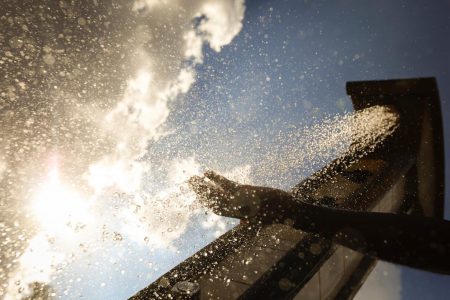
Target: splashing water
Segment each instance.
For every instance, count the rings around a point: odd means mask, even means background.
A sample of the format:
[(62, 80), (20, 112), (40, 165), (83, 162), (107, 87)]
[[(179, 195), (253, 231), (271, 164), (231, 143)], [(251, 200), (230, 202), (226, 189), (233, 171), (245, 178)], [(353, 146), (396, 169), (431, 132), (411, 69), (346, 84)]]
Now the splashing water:
[[(187, 187), (186, 181), (191, 175), (199, 174), (202, 168), (192, 156), (188, 159), (169, 162), (166, 166), (166, 180), (167, 188), (145, 198), (131, 194), (117, 194), (107, 201), (99, 201), (96, 207), (68, 209), (74, 196), (64, 189), (54, 172), (42, 193), (37, 196), (40, 201), (56, 201), (55, 196), (66, 198), (65, 205), (52, 204), (52, 213), (59, 215), (54, 219), (46, 210), (42, 215), (42, 231), (30, 241), (29, 246), (20, 259), (21, 267), (9, 281), (22, 281), (20, 285), (27, 283), (22, 279), (28, 277), (28, 282), (40, 281), (51, 282), (58, 288), (58, 281), (52, 280), (50, 274), (57, 274), (57, 268), (69, 272), (71, 263), (89, 262), (88, 256), (96, 256), (97, 249), (104, 249), (107, 245), (116, 252), (124, 251), (138, 257), (142, 255), (140, 247), (144, 246), (154, 250), (165, 248), (182, 258), (188, 254), (179, 254), (177, 244), (178, 238), (189, 239), (197, 234), (204, 235), (204, 230), (215, 230), (215, 238), (235, 223), (227, 223), (226, 219), (210, 214), (205, 218), (193, 194)], [(267, 177), (269, 172), (285, 172), (293, 168), (314, 168), (309, 160), (318, 160), (322, 163), (327, 163), (335, 157), (348, 151), (350, 145), (355, 149), (370, 151), (394, 130), (398, 122), (398, 116), (387, 107), (373, 107), (359, 112), (328, 118), (322, 122), (298, 131), (294, 131), (279, 136), (276, 147), (267, 149), (270, 154), (259, 161), (223, 174), (239, 182), (252, 183), (253, 174)], [(171, 267), (160, 262), (146, 259), (152, 266), (154, 274), (162, 274), (156, 269)], [(76, 283), (72, 287), (62, 280), (60, 284), (69, 293), (76, 293)], [(201, 229), (189, 227), (190, 222), (200, 216)], [(88, 211), (92, 214), (96, 224), (90, 224), (85, 220)], [(42, 264), (31, 263), (33, 255), (37, 255), (41, 258)], [(204, 240), (193, 247), (191, 253), (208, 241)], [(34, 270), (45, 270), (38, 276), (32, 274)], [(84, 225), (77, 227), (72, 222), (77, 220)], [(99, 270), (106, 269), (110, 272), (119, 272), (102, 266)], [(38, 216), (43, 207), (37, 206)], [(71, 241), (67, 241), (68, 234), (72, 234)], [(114, 202), (114, 208), (109, 207)], [(45, 278), (42, 273), (48, 273)], [(96, 258), (101, 261), (101, 257)]]
[(264, 157), (256, 166), (252, 175), (258, 178), (264, 178), (260, 183), (268, 183), (272, 186), (287, 189), (298, 183), (302, 178), (299, 174), (308, 176), (334, 159), (341, 156), (345, 153), (352, 155), (368, 154), (397, 128), (399, 120), (399, 116), (392, 108), (384, 106), (374, 106), (363, 110), (343, 115), (330, 116), (317, 123), (299, 130), (294, 130), (279, 133)]
[[(142, 245), (142, 235), (138, 233), (145, 216), (134, 219), (144, 204), (155, 208), (146, 212), (160, 217), (151, 218), (151, 233), (145, 226), (145, 238), (152, 247), (164, 247), (183, 233), (188, 217), (184, 216), (192, 197), (177, 201), (184, 205), (173, 206), (169, 199), (178, 197), (172, 182), (179, 182), (181, 176), (166, 176), (142, 193), (142, 179), (153, 163), (140, 161), (149, 141), (155, 141), (172, 132), (165, 125), (172, 105), (181, 100), (197, 79), (195, 67), (203, 63), (203, 46), (208, 45), (217, 53), (241, 31), (245, 7), (242, 0), (190, 1), (186, 3), (175, 1), (118, 1), (110, 4), (92, 0), (80, 7), (70, 2), (7, 4), (4, 8), (11, 17), (0, 19), (5, 32), (0, 41), (7, 49), (2, 68), (8, 76), (1, 82), (2, 98), (0, 152), (0, 173), (2, 197), (1, 232), (6, 237), (0, 245), (0, 297), (17, 298), (32, 292), (31, 283), (37, 281), (52, 282), (58, 290), (56, 294), (66, 296), (71, 293), (66, 284), (57, 285), (58, 279), (67, 282), (77, 281), (59, 270), (74, 268), (74, 261), (90, 265), (90, 256), (98, 255), (98, 250), (109, 246), (107, 241), (124, 244), (137, 239)], [(172, 232), (162, 231), (162, 211), (175, 211), (167, 216), (182, 216), (183, 222), (171, 224)], [(45, 268), (22, 257), (29, 257), (49, 263)], [(117, 253), (131, 251), (131, 244), (115, 248)], [(48, 163), (55, 154), (59, 158), (57, 167)], [(168, 167), (184, 161), (180, 159), (166, 162)], [(198, 167), (194, 166), (184, 176), (188, 176)], [(63, 262), (53, 257), (66, 257)], [(2, 43), (10, 40), (9, 46)], [(130, 233), (126, 237), (121, 231)]]
[[(74, 19), (56, 38), (41, 42), (42, 34), (33, 31), (31, 24), (42, 24), (51, 33), (60, 26), (51, 12), (35, 6), (35, 13), (11, 19), (13, 26), (20, 27), (22, 37), (11, 37), (9, 57), (43, 57), (35, 66), (25, 61), (19, 73), (16, 60), (6, 61), (2, 68), (27, 77), (1, 81), (6, 99), (1, 115), (0, 170), (2, 201), (0, 229), (3, 238), (0, 248), (0, 295), (8, 299), (20, 299), (32, 293), (36, 282), (50, 284), (49, 294), (64, 298), (106, 298), (124, 278), (130, 285), (118, 297), (130, 295), (236, 224), (236, 221), (205, 213), (186, 184), (188, 178), (201, 172), (207, 168), (195, 155), (154, 161), (141, 159), (148, 150), (148, 143), (174, 133), (167, 121), (172, 109), (177, 107), (196, 81), (196, 67), (203, 63), (203, 47), (207, 44), (217, 53), (241, 31), (245, 8), (242, 1), (202, 1), (177, 2), (144, 0), (112, 7), (105, 7), (93, 0), (91, 12), (101, 11), (100, 16), (82, 17), (72, 4), (60, 0), (57, 8), (63, 16), (61, 22)], [(278, 187), (295, 184), (300, 178), (292, 177), (291, 169), (312, 170), (346, 151), (352, 142), (368, 150), (390, 134), (397, 118), (395, 113), (384, 107), (375, 107), (364, 111), (330, 118), (304, 129), (281, 133), (269, 144), (254, 144), (254, 148), (265, 148), (268, 152), (242, 165), (231, 165), (216, 171), (238, 182), (270, 185)]]

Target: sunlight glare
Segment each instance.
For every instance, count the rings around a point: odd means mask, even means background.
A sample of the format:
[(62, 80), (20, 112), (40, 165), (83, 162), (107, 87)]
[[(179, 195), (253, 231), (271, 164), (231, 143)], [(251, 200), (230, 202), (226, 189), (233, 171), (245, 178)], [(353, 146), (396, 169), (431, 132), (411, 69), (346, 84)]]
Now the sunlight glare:
[(50, 233), (61, 235), (77, 231), (85, 226), (91, 219), (89, 208), (89, 202), (81, 198), (77, 193), (66, 186), (61, 182), (59, 177), (58, 168), (54, 167), (49, 173), (45, 182), (41, 184), (39, 189), (32, 203), (32, 210), (43, 229)]

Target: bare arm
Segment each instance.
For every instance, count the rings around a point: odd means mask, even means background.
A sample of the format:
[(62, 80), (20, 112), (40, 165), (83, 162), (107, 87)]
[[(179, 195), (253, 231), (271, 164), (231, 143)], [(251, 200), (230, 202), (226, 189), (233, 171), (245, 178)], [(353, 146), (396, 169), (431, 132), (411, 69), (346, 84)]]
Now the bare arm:
[(287, 219), (292, 219), (294, 228), (317, 233), (351, 249), (388, 261), (434, 272), (450, 274), (450, 221), (413, 216), (383, 213), (364, 212), (343, 210), (319, 206), (300, 201), (287, 192), (273, 188), (243, 185), (233, 182), (213, 172), (207, 172), (204, 177), (195, 177), (191, 179), (190, 184), (202, 203), (219, 215), (257, 221), (265, 224), (282, 223)]

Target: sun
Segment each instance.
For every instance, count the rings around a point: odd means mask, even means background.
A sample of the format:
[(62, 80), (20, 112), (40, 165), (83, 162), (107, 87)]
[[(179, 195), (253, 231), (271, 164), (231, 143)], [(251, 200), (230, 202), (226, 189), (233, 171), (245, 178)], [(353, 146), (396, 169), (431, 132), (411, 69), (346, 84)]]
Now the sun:
[(92, 218), (90, 210), (90, 205), (88, 201), (82, 197), (75, 191), (71, 189), (62, 182), (61, 182), (57, 166), (53, 166), (45, 179), (39, 186), (35, 195), (32, 200), (31, 209), (34, 216), (43, 230), (54, 235), (62, 235), (75, 232), (90, 222)]

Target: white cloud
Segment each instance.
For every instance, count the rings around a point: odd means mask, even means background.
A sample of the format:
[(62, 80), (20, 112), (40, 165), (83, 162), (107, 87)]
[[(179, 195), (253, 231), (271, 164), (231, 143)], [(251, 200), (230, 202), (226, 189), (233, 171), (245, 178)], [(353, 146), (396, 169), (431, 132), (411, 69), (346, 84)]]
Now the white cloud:
[(197, 32), (193, 29), (185, 33), (183, 37), (186, 43), (186, 47), (184, 55), (186, 59), (191, 59), (196, 63), (202, 63), (203, 61), (203, 52), (202, 54), (203, 41), (202, 37), (196, 33)]
[(23, 299), (24, 295), (29, 295), (30, 293), (29, 284), (33, 282), (49, 282), (56, 266), (64, 261), (65, 257), (62, 253), (53, 250), (51, 245), (45, 235), (39, 234), (30, 240), (27, 248), (19, 259), (19, 263), (20, 267), (12, 274), (10, 274), (5, 300)]
[[(124, 93), (112, 99), (88, 98), (86, 89), (81, 89), (72, 95), (72, 91), (61, 91), (56, 84), (52, 91), (47, 93), (45, 105), (50, 106), (64, 102), (64, 109), (58, 110), (59, 114), (56, 119), (52, 119), (50, 125), (45, 123), (30, 125), (34, 121), (19, 123), (11, 112), (11, 124), (25, 127), (17, 132), (39, 132), (39, 141), (15, 169), (14, 186), (21, 187), (26, 186), (28, 191), (33, 192), (33, 185), (43, 179), (42, 173), (48, 168), (48, 157), (55, 154), (61, 159), (61, 181), (71, 187), (76, 187), (88, 198), (93, 195), (98, 196), (95, 207), (106, 209), (110, 203), (99, 203), (102, 192), (114, 190), (134, 195), (130, 201), (119, 204), (120, 212), (113, 216), (108, 215), (101, 211), (93, 212), (99, 224), (110, 222), (122, 224), (121, 230), (142, 242), (145, 235), (154, 245), (167, 246), (184, 232), (191, 213), (198, 208), (192, 207), (194, 196), (187, 187), (185, 182), (189, 176), (199, 172), (200, 167), (194, 158), (178, 159), (164, 163), (169, 169), (168, 180), (170, 187), (153, 186), (146, 196), (141, 195), (142, 177), (154, 162), (150, 161), (142, 162), (138, 160), (145, 152), (148, 141), (157, 140), (171, 129), (164, 128), (171, 109), (183, 94), (187, 93), (196, 80), (195, 66), (203, 62), (202, 48), (206, 43), (217, 52), (232, 41), (241, 29), (245, 10), (244, 1), (206, 0), (185, 1), (137, 0), (133, 7), (135, 11), (125, 17), (134, 19), (133, 29), (123, 26), (123, 38), (114, 40), (113, 48), (122, 49), (121, 64), (111, 61), (112, 65), (118, 64), (113, 70), (127, 70), (131, 75), (125, 83)], [(53, 245), (42, 239), (44, 232), (29, 241), (24, 253), (19, 260), (19, 267), (10, 277), (8, 290), (12, 296), (16, 276), (22, 277), (24, 286), (32, 280), (49, 281), (55, 265), (66, 255), (66, 248), (54, 252)], [(75, 62), (73, 70), (57, 73), (61, 81), (69, 81), (80, 73)], [(91, 237), (101, 235), (103, 229), (90, 227), (85, 229)], [(107, 90), (112, 82), (85, 82), (89, 86), (100, 85)], [(63, 3), (61, 8), (70, 15), (70, 5)], [(51, 136), (57, 134), (57, 142), (50, 147)], [(194, 18), (203, 17), (198, 27), (194, 26)], [(40, 277), (28, 272), (43, 269)], [(47, 46), (48, 55), (57, 55)], [(25, 140), (17, 144), (23, 146), (29, 142)], [(25, 198), (30, 195), (17, 193)], [(89, 25), (83, 18), (83, 26)], [(145, 197), (146, 205), (141, 207)]]
[[(228, 45), (241, 29), (245, 8), (243, 1), (227, 1), (223, 0), (209, 1), (137, 1), (134, 9), (141, 10), (145, 7), (150, 11), (158, 15), (152, 23), (138, 27), (137, 37), (150, 39), (153, 51), (149, 54), (143, 45), (136, 45), (139, 64), (135, 77), (129, 80), (124, 96), (106, 116), (106, 124), (101, 124), (110, 134), (113, 146), (110, 152), (90, 167), (89, 183), (94, 184), (98, 183), (105, 187), (115, 185), (119, 187), (131, 187), (128, 183), (120, 183), (122, 177), (136, 178), (142, 175), (142, 169), (136, 168), (123, 169), (124, 165), (132, 166), (132, 162), (144, 153), (147, 141), (161, 137), (165, 133), (162, 127), (169, 114), (169, 103), (182, 94), (187, 93), (195, 81), (195, 65), (202, 62), (202, 45), (207, 42), (215, 51), (220, 51), (221, 47)], [(162, 41), (157, 38), (161, 25), (165, 28), (173, 28), (167, 33), (172, 39)], [(99, 175), (104, 173), (122, 174), (122, 176), (104, 176), (99, 180)], [(194, 29), (193, 20), (197, 17), (202, 17), (199, 25)], [(192, 60), (193, 65), (182, 66), (186, 60)], [(167, 56), (168, 51), (174, 54)], [(117, 167), (117, 171), (110, 169)]]
[(206, 35), (205, 39), (215, 51), (219, 52), (223, 46), (229, 44), (232, 40), (240, 31), (242, 27), (242, 21), (244, 17), (244, 13), (245, 9), (242, 1), (236, 0), (230, 1), (206, 1), (202, 4), (198, 14), (198, 16), (205, 16), (205, 19), (199, 24), (199, 30)]

